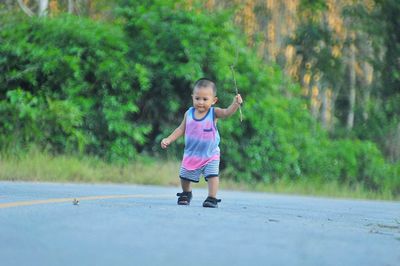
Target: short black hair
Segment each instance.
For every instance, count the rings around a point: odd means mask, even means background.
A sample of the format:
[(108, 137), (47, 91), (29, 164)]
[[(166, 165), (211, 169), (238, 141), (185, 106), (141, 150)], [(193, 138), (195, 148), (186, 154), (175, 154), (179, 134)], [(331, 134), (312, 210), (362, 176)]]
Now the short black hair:
[(198, 79), (195, 83), (193, 89), (194, 90), (198, 88), (207, 87), (211, 87), (213, 90), (214, 95), (216, 96), (217, 92), (217, 90), (216, 85), (214, 81), (208, 78), (203, 77), (203, 78)]

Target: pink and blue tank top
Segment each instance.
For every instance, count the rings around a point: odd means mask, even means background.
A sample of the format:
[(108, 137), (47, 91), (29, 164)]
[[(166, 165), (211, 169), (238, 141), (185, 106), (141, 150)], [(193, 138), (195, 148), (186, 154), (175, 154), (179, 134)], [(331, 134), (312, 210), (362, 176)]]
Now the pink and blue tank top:
[(214, 121), (215, 116), (213, 107), (211, 107), (206, 115), (201, 119), (195, 119), (195, 108), (191, 107), (187, 113), (185, 131), (185, 146), (182, 164), (182, 166), (188, 170), (194, 170), (202, 167), (211, 161), (220, 159), (220, 151), (219, 147), (220, 137), (219, 133)]

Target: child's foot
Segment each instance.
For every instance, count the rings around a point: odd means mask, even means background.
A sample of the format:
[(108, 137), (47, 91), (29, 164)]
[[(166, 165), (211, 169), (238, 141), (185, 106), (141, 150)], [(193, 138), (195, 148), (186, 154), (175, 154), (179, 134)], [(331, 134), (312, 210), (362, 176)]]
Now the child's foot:
[(218, 208), (218, 202), (221, 202), (221, 199), (217, 199), (213, 197), (208, 196), (206, 200), (203, 203), (203, 207), (216, 208)]
[(191, 192), (187, 192), (177, 193), (178, 198), (179, 196), (177, 203), (179, 205), (190, 205), (190, 203), (192, 196), (192, 192), (190, 191)]

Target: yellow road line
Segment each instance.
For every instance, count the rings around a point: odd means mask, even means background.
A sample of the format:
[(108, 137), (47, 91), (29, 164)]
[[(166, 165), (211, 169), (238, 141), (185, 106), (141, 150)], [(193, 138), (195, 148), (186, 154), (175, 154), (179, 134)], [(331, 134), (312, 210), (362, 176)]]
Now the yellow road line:
[(72, 204), (75, 198), (76, 199), (80, 201), (99, 200), (108, 199), (112, 199), (135, 198), (164, 198), (171, 197), (171, 195), (151, 195), (139, 194), (135, 194), (133, 195), (113, 195), (95, 196), (91, 196), (71, 198), (57, 198), (41, 200), (23, 201), (0, 203), (0, 209), (24, 206), (28, 206), (45, 204), (70, 202)]

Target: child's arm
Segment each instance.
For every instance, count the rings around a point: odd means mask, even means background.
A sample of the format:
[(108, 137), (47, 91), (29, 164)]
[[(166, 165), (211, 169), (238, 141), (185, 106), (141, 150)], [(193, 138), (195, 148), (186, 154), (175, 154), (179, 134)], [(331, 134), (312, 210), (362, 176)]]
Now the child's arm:
[(161, 142), (161, 147), (164, 149), (168, 148), (169, 145), (183, 135), (184, 135), (185, 131), (186, 119), (187, 111), (181, 123), (168, 137), (163, 139)]
[(231, 105), (227, 108), (216, 108), (214, 109), (216, 117), (217, 118), (226, 118), (230, 116), (236, 112), (239, 108), (243, 101), (240, 94), (237, 94), (234, 98), (234, 99)]

